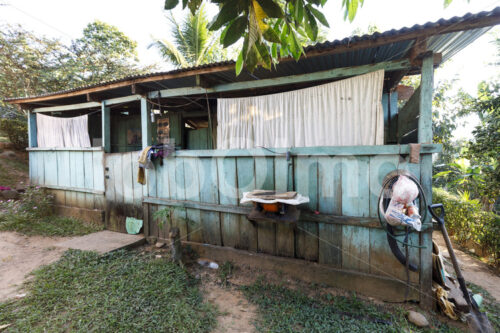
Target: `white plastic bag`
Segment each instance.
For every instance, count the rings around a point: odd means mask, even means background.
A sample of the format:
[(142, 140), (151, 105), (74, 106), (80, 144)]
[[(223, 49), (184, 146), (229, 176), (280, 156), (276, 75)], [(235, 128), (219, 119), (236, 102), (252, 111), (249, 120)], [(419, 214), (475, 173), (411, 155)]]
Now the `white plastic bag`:
[[(394, 184), (392, 188), (392, 198), (384, 214), (386, 221), (391, 225), (396, 226), (401, 225), (410, 226), (419, 231), (421, 230), (421, 218), (418, 214), (418, 208), (412, 203), (418, 196), (418, 188), (415, 183), (405, 176), (400, 176), (398, 180)], [(380, 208), (383, 213), (382, 197), (380, 203)]]

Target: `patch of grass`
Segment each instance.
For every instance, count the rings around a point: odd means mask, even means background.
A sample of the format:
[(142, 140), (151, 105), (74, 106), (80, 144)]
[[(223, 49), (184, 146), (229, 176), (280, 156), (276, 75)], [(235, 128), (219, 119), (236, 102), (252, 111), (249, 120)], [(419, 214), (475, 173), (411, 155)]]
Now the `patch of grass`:
[[(242, 291), (249, 300), (258, 306), (260, 318), (256, 323), (256, 327), (259, 332), (377, 332), (389, 332), (420, 331), (417, 327), (407, 322), (404, 309), (399, 308), (391, 312), (379, 307), (365, 302), (354, 296), (349, 297), (326, 295), (319, 295), (313, 298), (300, 291), (291, 290), (286, 287), (266, 284), (259, 280), (253, 285), (242, 287)], [(452, 332), (454, 330), (432, 319), (432, 331)]]
[(166, 260), (154, 259), (152, 255), (141, 255), (136, 252), (118, 251), (102, 256), (92, 252), (68, 250), (59, 261), (36, 271), (33, 280), (27, 284), (28, 295), (23, 299), (0, 304), (0, 325), (13, 323), (5, 332), (181, 332), (208, 332), (215, 326), (217, 313), (213, 306), (203, 302), (195, 280), (177, 265)]
[(227, 286), (228, 282), (228, 278), (231, 277), (232, 273), (234, 269), (234, 265), (229, 261), (225, 261), (219, 268), (218, 271), (218, 275), (220, 282), (223, 286)]
[(103, 226), (88, 224), (82, 221), (72, 218), (52, 215), (38, 218), (23, 214), (16, 215), (0, 216), (0, 231), (13, 231), (28, 235), (53, 236), (77, 236), (91, 233), (102, 230)]
[(480, 293), (483, 297), (483, 302), (480, 308), (481, 312), (486, 312), (488, 318), (490, 322), (493, 326), (496, 332), (500, 332), (500, 303), (496, 301), (496, 299), (487, 291), (479, 286), (469, 282), (468, 281), (467, 286), (474, 294)]
[(27, 160), (12, 158), (2, 158), (0, 161), (0, 186), (7, 186), (14, 187), (21, 181), (26, 181), (28, 177), (29, 168)]

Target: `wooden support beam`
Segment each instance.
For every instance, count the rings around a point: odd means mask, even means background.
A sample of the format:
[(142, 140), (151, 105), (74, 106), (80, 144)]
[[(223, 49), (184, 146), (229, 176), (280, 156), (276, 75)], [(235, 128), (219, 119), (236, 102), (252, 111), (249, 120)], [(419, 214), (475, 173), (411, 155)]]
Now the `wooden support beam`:
[(434, 58), (432, 53), (426, 55), (423, 59), (421, 81), (420, 87), (419, 116), (418, 130), (419, 134), (419, 143), (432, 143), (433, 136), (432, 131), (432, 108), (434, 76), (434, 64), (433, 60)]
[(142, 88), (139, 84), (135, 83), (131, 85), (131, 93), (134, 95), (138, 95), (145, 96), (147, 92), (143, 86)]
[(37, 147), (37, 131), (36, 114), (30, 111), (28, 111), (28, 140), (29, 148), (32, 148)]
[[(161, 98), (201, 94), (208, 93), (212, 93), (225, 92), (258, 88), (278, 86), (298, 83), (339, 79), (350, 77), (367, 73), (382, 69), (386, 71), (396, 71), (405, 69), (410, 70), (411, 66), (408, 59), (394, 61), (384, 62), (353, 67), (345, 67), (305, 74), (301, 74), (275, 78), (250, 81), (221, 84), (209, 88), (195, 87), (179, 88), (160, 90)], [(157, 98), (159, 93), (155, 91), (148, 94), (149, 98)]]
[(150, 106), (146, 98), (141, 98), (140, 103), (141, 101), (141, 117), (142, 139), (142, 147), (143, 149), (151, 145), (152, 141), (152, 127), (150, 115)]
[(88, 93), (86, 93), (86, 98), (87, 102), (94, 102), (101, 103), (102, 101), (103, 100), (94, 94)]
[(107, 106), (131, 102), (138, 101), (143, 97), (139, 95), (131, 95), (128, 96), (103, 100), (99, 102), (90, 102), (82, 103), (67, 105), (33, 108), (33, 112), (60, 112), (78, 110), (85, 109), (96, 108), (100, 107), (103, 103)]
[(101, 144), (105, 152), (108, 153), (111, 151), (111, 130), (110, 107), (106, 106), (104, 102), (102, 102), (101, 105), (101, 109), (102, 115), (101, 119), (102, 123), (102, 144)]
[(416, 61), (418, 57), (419, 57), (427, 51), (427, 44), (428, 40), (426, 36), (421, 36), (416, 38), (414, 44), (410, 50), (408, 54), (409, 56), (410, 62), (413, 66), (417, 66)]

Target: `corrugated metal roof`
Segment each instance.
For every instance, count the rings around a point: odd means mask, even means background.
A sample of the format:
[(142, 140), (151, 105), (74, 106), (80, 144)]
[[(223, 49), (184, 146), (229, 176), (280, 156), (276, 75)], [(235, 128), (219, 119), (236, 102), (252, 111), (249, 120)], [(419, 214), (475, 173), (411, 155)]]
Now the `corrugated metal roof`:
[[(212, 77), (228, 82), (243, 81), (266, 78), (270, 78), (319, 71), (334, 68), (354, 66), (393, 60), (398, 60), (406, 56), (408, 52), (415, 42), (415, 38), (422, 36), (428, 37), (428, 49), (436, 53), (441, 53), (443, 61), (447, 60), (487, 31), (500, 20), (500, 6), (491, 11), (474, 14), (469, 13), (461, 17), (454, 17), (446, 20), (442, 19), (436, 22), (430, 22), (420, 25), (378, 33), (350, 37), (339, 40), (329, 41), (305, 47), (306, 56), (299, 61), (281, 61), (272, 72), (258, 67), (253, 74), (243, 72), (237, 78), (233, 69), (226, 69), (234, 65), (234, 61), (226, 61), (167, 71), (128, 76), (118, 79), (108, 81), (30, 97), (22, 97), (6, 99), (6, 101), (13, 101), (63, 94), (87, 89), (107, 86), (117, 83), (176, 74), (194, 72), (204, 69), (221, 68), (221, 71), (210, 73)], [(495, 18), (492, 22), (485, 26), (478, 28), (470, 28), (466, 24), (488, 19)], [(187, 80), (180, 78), (172, 79), (171, 85), (177, 87), (187, 84)], [(345, 52), (328, 54), (334, 50), (346, 46), (350, 47)], [(390, 39), (410, 35), (407, 40), (402, 40), (391, 42)], [(385, 40), (389, 41), (370, 48), (370, 42), (374, 44)], [(366, 44), (366, 47), (356, 48), (361, 44)]]

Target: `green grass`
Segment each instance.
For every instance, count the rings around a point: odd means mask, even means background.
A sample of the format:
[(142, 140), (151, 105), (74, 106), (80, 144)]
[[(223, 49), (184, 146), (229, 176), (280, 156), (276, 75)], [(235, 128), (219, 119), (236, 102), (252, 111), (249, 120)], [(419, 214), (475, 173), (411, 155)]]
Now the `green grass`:
[[(26, 180), (27, 176), (23, 178), (22, 174), (28, 175), (29, 169), (28, 162), (24, 160), (13, 159), (9, 159), (5, 158), (0, 161), (0, 186), (7, 186), (14, 187), (22, 180)], [(16, 172), (12, 172), (15, 170)]]
[[(325, 295), (318, 295), (313, 298), (300, 291), (291, 290), (283, 286), (269, 285), (259, 280), (253, 285), (242, 287), (243, 292), (249, 301), (257, 305), (260, 318), (256, 323), (256, 327), (259, 332), (385, 332), (419, 331), (416, 327), (406, 321), (404, 309), (399, 308), (391, 312), (387, 310), (365, 302), (353, 296), (349, 297)], [(452, 332), (453, 330), (431, 318), (432, 331)]]
[(203, 302), (196, 281), (192, 278), (180, 267), (164, 259), (156, 259), (149, 255), (142, 255), (136, 252), (120, 251), (101, 256), (96, 253), (70, 250), (57, 262), (36, 271), (33, 280), (27, 284), (28, 295), (23, 299), (0, 304), (0, 325), (13, 324), (6, 332), (177, 332), (209, 332), (216, 324), (216, 310), (210, 305)]
[(27, 214), (20, 214), (16, 215), (12, 214), (0, 215), (0, 231), (13, 231), (28, 235), (53, 236), (76, 236), (83, 235), (102, 230), (102, 226), (92, 225), (73, 218), (57, 216), (54, 215), (38, 218), (33, 217)]

